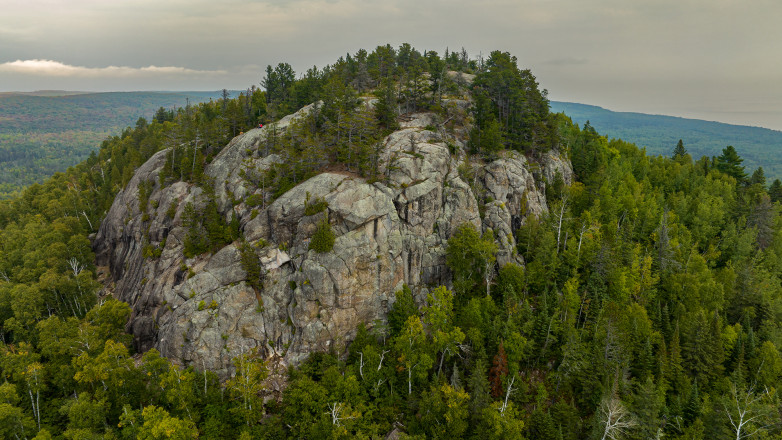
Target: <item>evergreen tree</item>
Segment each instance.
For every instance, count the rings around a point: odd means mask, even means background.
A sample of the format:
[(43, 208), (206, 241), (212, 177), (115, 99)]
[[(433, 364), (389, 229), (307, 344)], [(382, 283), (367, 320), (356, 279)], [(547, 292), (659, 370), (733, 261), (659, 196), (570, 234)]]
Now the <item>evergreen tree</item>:
[(759, 185), (765, 188), (766, 182), (766, 178), (762, 167), (758, 167), (753, 173), (748, 182), (751, 185)]
[(743, 160), (738, 154), (733, 146), (728, 146), (722, 150), (722, 154), (716, 158), (716, 168), (720, 171), (736, 179), (737, 183), (743, 183), (746, 179), (744, 168), (741, 164)]
[(667, 380), (671, 386), (672, 390), (677, 391), (682, 390), (685, 384), (685, 379), (684, 368), (682, 364), (682, 358), (680, 344), (679, 328), (677, 324), (671, 339), (668, 360), (668, 365), (666, 370), (668, 375)]
[(769, 189), (768, 193), (772, 202), (778, 202), (782, 201), (782, 183), (779, 179), (775, 179), (772, 183)]
[(309, 244), (309, 249), (311, 249), (318, 253), (322, 253), (329, 252), (333, 249), (336, 238), (332, 230), (327, 216), (325, 216), (318, 224)]
[[(547, 147), (544, 139), (548, 137), (546, 122), (549, 116), (549, 106), (545, 91), (539, 91), (537, 81), (529, 70), (520, 70), (517, 65), (517, 59), (506, 52), (493, 51), (486, 62), (484, 70), (478, 74), (473, 82), (475, 96), (489, 99), (494, 120), (498, 123), (503, 133), (502, 139), (508, 148), (527, 151)], [(490, 121), (483, 105), (476, 105), (476, 125), (482, 130), (488, 126), (484, 124)]]
[(678, 160), (683, 159), (687, 152), (683, 144), (683, 141), (680, 139), (677, 144), (672, 153), (672, 157), (674, 160)]
[(378, 99), (374, 107), (375, 115), (381, 126), (388, 130), (394, 130), (398, 127), (397, 116), (397, 104), (394, 89), (390, 80), (385, 79), (381, 83), (380, 88), (375, 92)]
[(701, 415), (701, 399), (699, 393), (697, 380), (692, 386), (688, 397), (683, 409), (683, 415), (686, 426), (691, 424)]
[(560, 440), (561, 436), (559, 430), (555, 427), (554, 422), (551, 416), (548, 412), (541, 409), (537, 409), (531, 413), (526, 435), (529, 439), (552, 440)]
[(391, 335), (398, 335), (404, 327), (405, 323), (410, 316), (418, 316), (418, 308), (410, 288), (405, 284), (401, 290), (395, 292), (395, 300), (390, 311), (389, 311), (387, 319)]
[(471, 397), (470, 406), (471, 415), (474, 425), (476, 420), (480, 417), (484, 409), (488, 407), (491, 402), (490, 388), (490, 384), (487, 378), (487, 370), (485, 361), (481, 358), (477, 358), (473, 367), (468, 382), (468, 388)]
[(657, 388), (651, 378), (647, 378), (639, 387), (633, 398), (632, 410), (636, 417), (637, 423), (636, 431), (638, 434), (638, 438), (647, 439), (654, 439), (659, 438), (662, 431), (662, 424), (659, 416), (662, 405)]

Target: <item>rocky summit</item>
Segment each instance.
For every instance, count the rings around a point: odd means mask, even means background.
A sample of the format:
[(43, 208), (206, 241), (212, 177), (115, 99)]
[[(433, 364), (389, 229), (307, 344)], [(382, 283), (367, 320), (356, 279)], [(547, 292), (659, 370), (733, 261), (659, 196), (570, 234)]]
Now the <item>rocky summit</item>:
[[(517, 252), (513, 232), (530, 216), (548, 212), (544, 188), (559, 175), (569, 185), (574, 177), (570, 163), (551, 150), (532, 161), (518, 152), (506, 151), (490, 162), (470, 162), (465, 151), (468, 126), (449, 130), (435, 113), (414, 113), (403, 116), (400, 128), (383, 139), (379, 168), (384, 178), (372, 182), (344, 170), (327, 170), (303, 182), (272, 201), (244, 177), (249, 173), (267, 168), (280, 159), (266, 152), (265, 139), (277, 130), (282, 130), (314, 109), (311, 105), (267, 127), (253, 129), (234, 138), (205, 168), (211, 195), (226, 222), (237, 218), (244, 242), (236, 241), (214, 252), (185, 259), (186, 207), (191, 205), (197, 214), (205, 209), (205, 188), (181, 181), (161, 187), (158, 176), (166, 160), (166, 150), (158, 152), (142, 166), (116, 198), (93, 242), (98, 264), (111, 270), (107, 290), (133, 307), (128, 326), (139, 352), (155, 347), (161, 354), (184, 365), (216, 371), (223, 378), (232, 374), (231, 358), (254, 348), (279, 365), (295, 365), (317, 350), (343, 352), (361, 322), (370, 326), (383, 323), (395, 297), (393, 293), (407, 284), (420, 301), (432, 286), (452, 283), (445, 261), (446, 243), (458, 226), (471, 222), (478, 230), (493, 230), (498, 243), (497, 268), (509, 262), (524, 263)], [(311, 249), (310, 242), (320, 223), (327, 221), (334, 235), (334, 247), (324, 253)], [(243, 258), (242, 243), (249, 243), (262, 270), (262, 284), (250, 282)], [(468, 102), (454, 100), (450, 105), (466, 107)], [(307, 209), (317, 200), (321, 209)]]

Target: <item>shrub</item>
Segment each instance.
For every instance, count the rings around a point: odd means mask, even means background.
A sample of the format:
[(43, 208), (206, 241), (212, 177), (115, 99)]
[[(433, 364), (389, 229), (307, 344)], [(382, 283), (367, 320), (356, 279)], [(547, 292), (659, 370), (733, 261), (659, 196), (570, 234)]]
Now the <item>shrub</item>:
[(249, 243), (243, 242), (239, 250), (240, 252), (240, 259), (242, 267), (247, 274), (247, 282), (257, 291), (263, 290), (263, 267), (258, 257), (253, 248)]
[(263, 202), (263, 195), (261, 194), (253, 194), (245, 199), (245, 202), (247, 206), (251, 207), (255, 207), (261, 205)]
[(175, 216), (177, 211), (178, 206), (178, 202), (176, 201), (172, 201), (168, 208), (166, 212), (166, 216), (170, 219), (174, 219)]
[(321, 253), (330, 252), (333, 248), (335, 241), (335, 236), (328, 221), (328, 217), (324, 217), (324, 219), (319, 223), (315, 232), (313, 235), (309, 244), (309, 249), (315, 250), (316, 252)]
[(328, 204), (323, 198), (317, 197), (310, 203), (310, 195), (311, 194), (307, 193), (307, 197), (305, 201), (305, 211), (304, 213), (307, 217), (321, 212), (327, 209)]

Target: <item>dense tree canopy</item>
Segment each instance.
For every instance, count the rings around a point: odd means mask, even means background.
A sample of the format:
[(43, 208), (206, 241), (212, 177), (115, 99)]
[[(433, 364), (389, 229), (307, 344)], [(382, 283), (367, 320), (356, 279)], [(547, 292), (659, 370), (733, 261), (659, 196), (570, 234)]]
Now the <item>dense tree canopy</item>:
[[(782, 380), (782, 229), (779, 180), (766, 189), (762, 169), (747, 180), (737, 151), (728, 146), (719, 158), (693, 161), (649, 156), (634, 145), (601, 136), (589, 123), (580, 128), (563, 115), (549, 115), (546, 100), (529, 71), (520, 70), (509, 53), (495, 52), (484, 63), (450, 50), (443, 57), (405, 45), (358, 52), (320, 70), (313, 68), (298, 79), (288, 65), (266, 70), (265, 91), (253, 89), (236, 97), (159, 114), (108, 140), (86, 161), (0, 206), (0, 438), (381, 438), (396, 429), (413, 438), (643, 439), (664, 437), (682, 439), (773, 438), (780, 435), (778, 389)], [(236, 375), (222, 384), (208, 371), (174, 365), (154, 350), (135, 354), (123, 327), (131, 311), (125, 303), (96, 296), (98, 285), (88, 235), (95, 231), (118, 190), (127, 184), (135, 168), (164, 147), (169, 157), (158, 183), (186, 182), (204, 187), (203, 169), (234, 133), (274, 120), (280, 112), (318, 101), (314, 112), (261, 146), (285, 159), (268, 174), (244, 176), (265, 189), (270, 200), (328, 165), (376, 179), (377, 143), (396, 124), (398, 112), (428, 109), (448, 119), (447, 99), (465, 91), (443, 74), (444, 68), (477, 74), (472, 92), (474, 161), (489, 160), (509, 147), (533, 156), (555, 145), (571, 158), (577, 180), (570, 185), (550, 181), (549, 214), (527, 217), (514, 234), (522, 264), (497, 267), (495, 233), (469, 224), (457, 228), (447, 244), (446, 261), (454, 283), (414, 292), (406, 286), (397, 293), (386, 323), (362, 324), (345, 352), (316, 353), (288, 375), (281, 399), (264, 401), (267, 366), (254, 350), (233, 354)], [(188, 214), (188, 252), (194, 255), (242, 239), (235, 222), (226, 222), (208, 202), (202, 215)], [(264, 285), (250, 243), (242, 244), (242, 260), (257, 289)], [(317, 251), (329, 252), (333, 236), (326, 219), (319, 225)], [(323, 200), (307, 200), (305, 208), (316, 214), (324, 210)], [(369, 97), (380, 103), (373, 110), (362, 103)], [(142, 200), (154, 182), (139, 187)]]

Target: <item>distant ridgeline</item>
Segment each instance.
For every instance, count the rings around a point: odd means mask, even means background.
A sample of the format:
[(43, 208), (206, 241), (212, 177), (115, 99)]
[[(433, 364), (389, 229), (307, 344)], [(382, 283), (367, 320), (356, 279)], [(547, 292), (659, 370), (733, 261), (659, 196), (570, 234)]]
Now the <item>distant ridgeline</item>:
[[(320, 438), (641, 439), (765, 439), (782, 437), (778, 391), (782, 385), (782, 184), (765, 189), (746, 145), (725, 136), (706, 160), (685, 133), (673, 135), (660, 153), (671, 156), (680, 136), (693, 156), (652, 157), (632, 143), (603, 137), (595, 128), (614, 136), (595, 116), (581, 126), (554, 112), (530, 71), (518, 69), (516, 57), (495, 50), (487, 59), (470, 60), (466, 53), (421, 52), (406, 44), (363, 50), (297, 76), (288, 63), (266, 69), (261, 89), (172, 111), (163, 110), (108, 139), (84, 161), (0, 204), (0, 438), (202, 438)], [(381, 318), (341, 334), (317, 323), (332, 319), (365, 321), (355, 310), (372, 303), (343, 288), (348, 301), (337, 301), (337, 277), (351, 286), (381, 286), (357, 274), (380, 270), (389, 255), (402, 261), (400, 281), (417, 275), (412, 245), (441, 253), (437, 272), (452, 282), (415, 293), (408, 284), (393, 292), (377, 287), (371, 297), (394, 296), (375, 311)], [(204, 362), (174, 362), (133, 339), (143, 331), (155, 338), (172, 321), (189, 328), (167, 340), (170, 348), (202, 356), (206, 347), (219, 352), (212, 359), (232, 366), (222, 381)], [(303, 340), (321, 336), (330, 342), (306, 347), (311, 356), (293, 369), (278, 362)], [(95, 252), (111, 242), (123, 259), (100, 281)], [(126, 302), (96, 295), (104, 285), (116, 293), (127, 273), (134, 305), (150, 319), (141, 320)], [(378, 242), (397, 242), (399, 253), (378, 251), (366, 265), (346, 264), (376, 238)], [(567, 153), (573, 172), (546, 177), (538, 159)], [(526, 218), (506, 234), (488, 224), (510, 222), (510, 209)], [(415, 235), (385, 229), (383, 218), (395, 218)], [(419, 214), (454, 203), (465, 208), (430, 217)], [(449, 177), (441, 186), (414, 177), (424, 172)], [(489, 182), (521, 192), (517, 199), (488, 189)], [(119, 240), (104, 239), (111, 210)], [(475, 222), (448, 229), (449, 222), (471, 212)], [(171, 278), (149, 276), (154, 267), (170, 267)], [(319, 197), (308, 190), (340, 196), (383, 193), (377, 197)], [(273, 268), (265, 256), (295, 255)], [(239, 338), (259, 338), (255, 348), (235, 345)], [(256, 331), (260, 324), (295, 344)], [(154, 285), (160, 295), (134, 295)], [(535, 192), (543, 210), (529, 210)], [(385, 208), (373, 202), (392, 195)], [(215, 294), (220, 284), (233, 296)]]
[(101, 142), (109, 136), (120, 134), (124, 128), (135, 123), (139, 117), (150, 118), (159, 108), (174, 109), (184, 106), (189, 102), (195, 104), (220, 97), (222, 92), (125, 92), (93, 93), (48, 91), (31, 93), (0, 93), (0, 199), (6, 199), (24, 187), (37, 182), (41, 182), (56, 172), (61, 172), (87, 158), (90, 153), (97, 150)]
[(587, 120), (600, 133), (609, 138), (621, 139), (646, 148), (648, 154), (670, 157), (679, 139), (683, 139), (683, 145), (695, 161), (703, 156), (718, 156), (726, 146), (732, 145), (743, 159), (748, 175), (758, 167), (762, 167), (769, 182), (782, 177), (782, 132), (763, 128), (728, 124), (724, 123), (676, 117), (626, 112), (616, 112), (595, 106), (575, 103), (551, 101), (551, 112), (563, 112), (576, 123), (583, 125)]

